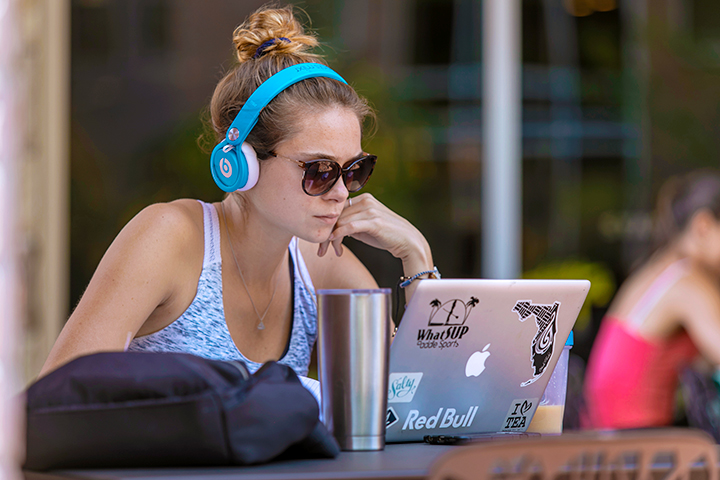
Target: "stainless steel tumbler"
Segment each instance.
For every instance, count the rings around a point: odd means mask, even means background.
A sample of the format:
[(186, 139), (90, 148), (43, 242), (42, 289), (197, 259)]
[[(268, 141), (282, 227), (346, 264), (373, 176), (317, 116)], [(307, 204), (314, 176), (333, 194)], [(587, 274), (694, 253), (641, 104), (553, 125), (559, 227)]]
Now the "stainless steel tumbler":
[(318, 290), (318, 320), (319, 328), (318, 351), (319, 378), (321, 386), (322, 408), (325, 424), (335, 437), (343, 450), (384, 450), (387, 411), (390, 316), (391, 302), (390, 289), (373, 289), (369, 290)]

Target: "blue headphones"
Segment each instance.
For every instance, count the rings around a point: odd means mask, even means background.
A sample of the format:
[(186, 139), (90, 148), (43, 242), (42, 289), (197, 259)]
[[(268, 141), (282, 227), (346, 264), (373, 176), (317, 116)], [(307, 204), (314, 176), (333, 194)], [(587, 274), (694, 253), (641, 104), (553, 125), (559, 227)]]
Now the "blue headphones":
[(315, 77), (326, 77), (347, 83), (340, 75), (325, 65), (314, 63), (302, 63), (281, 70), (262, 83), (250, 96), (232, 123), (226, 134), (226, 138), (213, 149), (210, 161), (212, 176), (219, 188), (226, 192), (241, 191), (249, 190), (258, 182), (259, 166), (255, 150), (245, 140), (258, 120), (261, 110), (281, 92), (290, 86), (305, 79)]

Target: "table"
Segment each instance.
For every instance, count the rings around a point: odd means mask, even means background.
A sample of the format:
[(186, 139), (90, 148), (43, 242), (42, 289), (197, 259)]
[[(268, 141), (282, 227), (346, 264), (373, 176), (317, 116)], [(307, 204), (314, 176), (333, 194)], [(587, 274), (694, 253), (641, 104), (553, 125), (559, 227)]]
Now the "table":
[(343, 452), (335, 459), (315, 459), (274, 462), (262, 465), (243, 467), (225, 467), (134, 469), (72, 470), (55, 471), (46, 473), (24, 472), (26, 480), (65, 480), (69, 478), (87, 480), (160, 480), (171, 479), (194, 480), (204, 479), (219, 480), (305, 480), (316, 479), (321, 480), (340, 479), (344, 480), (367, 479), (387, 479), (400, 480), (421, 479), (426, 476), (432, 463), (441, 455), (457, 447), (413, 443), (409, 444), (387, 444), (384, 451), (370, 452)]
[[(488, 443), (485, 460), (503, 458), (509, 462), (518, 455), (539, 455), (543, 457), (553, 452), (554, 456), (565, 457), (560, 465), (597, 474), (597, 468), (609, 468), (627, 473), (648, 467), (652, 478), (664, 478), (676, 468), (690, 468), (690, 480), (708, 480), (708, 470), (705, 463), (708, 458), (718, 463), (720, 445), (716, 445), (708, 435), (685, 429), (647, 429), (639, 430), (592, 432), (578, 432), (550, 437), (544, 442), (526, 442), (521, 450), (510, 442)], [(26, 480), (163, 480), (170, 479), (193, 480), (199, 479), (222, 480), (307, 480), (311, 479), (328, 480), (332, 479), (353, 480), (381, 479), (404, 480), (425, 478), (431, 468), (440, 457), (462, 447), (415, 443), (411, 444), (388, 444), (383, 452), (342, 452), (336, 459), (315, 459), (279, 461), (252, 467), (216, 467), (132, 469), (59, 470), (46, 473), (24, 472)], [(589, 463), (576, 461), (581, 455), (584, 459), (591, 451), (597, 458)], [(454, 465), (461, 451), (457, 451), (449, 465)], [(592, 462), (603, 458), (602, 466)], [(540, 465), (532, 464), (529, 468), (538, 469)]]

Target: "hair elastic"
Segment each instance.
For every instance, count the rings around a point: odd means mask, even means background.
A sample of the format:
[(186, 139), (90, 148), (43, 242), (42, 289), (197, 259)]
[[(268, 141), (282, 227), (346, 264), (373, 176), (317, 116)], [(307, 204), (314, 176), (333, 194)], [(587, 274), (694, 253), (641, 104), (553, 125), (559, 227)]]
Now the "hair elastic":
[(275, 45), (277, 40), (283, 41), (287, 43), (291, 43), (291, 40), (285, 37), (278, 37), (267, 41), (261, 44), (257, 49), (255, 54), (251, 58), (256, 59), (260, 57), (269, 46)]

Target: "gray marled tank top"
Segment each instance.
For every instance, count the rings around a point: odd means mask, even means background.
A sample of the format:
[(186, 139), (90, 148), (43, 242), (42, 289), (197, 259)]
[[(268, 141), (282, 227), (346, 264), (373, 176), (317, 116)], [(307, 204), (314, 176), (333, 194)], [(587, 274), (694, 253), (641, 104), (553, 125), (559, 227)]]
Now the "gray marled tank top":
[[(195, 298), (185, 312), (171, 324), (157, 332), (133, 339), (127, 349), (131, 351), (175, 352), (191, 353), (205, 358), (217, 360), (240, 360), (246, 363), (251, 372), (257, 371), (261, 364), (248, 359), (238, 350), (231, 337), (225, 320), (223, 298), (219, 223), (216, 209), (210, 204), (199, 202), (203, 205), (204, 219), (204, 260)], [(290, 338), (284, 354), (278, 362), (290, 366), (298, 375), (307, 376), (311, 352), (317, 336), (317, 312), (314, 288), (303, 259), (297, 247), (297, 239), (293, 238), (289, 246), (290, 257), (293, 265), (293, 323)]]

